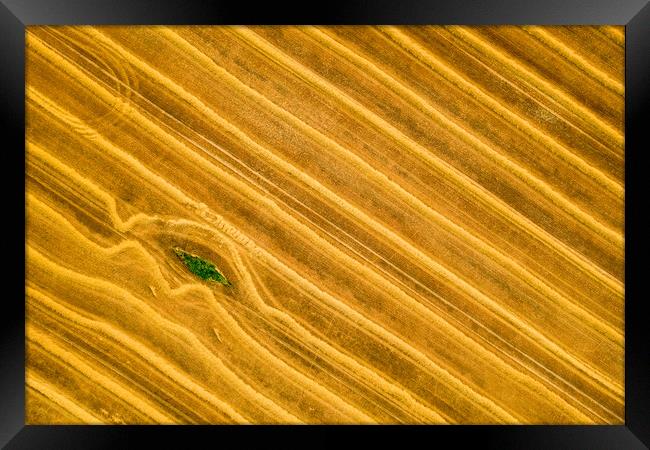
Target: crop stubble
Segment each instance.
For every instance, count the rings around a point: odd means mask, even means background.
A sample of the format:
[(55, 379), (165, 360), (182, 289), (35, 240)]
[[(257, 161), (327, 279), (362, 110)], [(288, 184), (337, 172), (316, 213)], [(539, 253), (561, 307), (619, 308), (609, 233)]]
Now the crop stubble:
[[(624, 209), (624, 36), (623, 27), (367, 27), (28, 27), (26, 56), (27, 272), (27, 423), (624, 423)], [(206, 262), (199, 272), (183, 264), (182, 253)]]

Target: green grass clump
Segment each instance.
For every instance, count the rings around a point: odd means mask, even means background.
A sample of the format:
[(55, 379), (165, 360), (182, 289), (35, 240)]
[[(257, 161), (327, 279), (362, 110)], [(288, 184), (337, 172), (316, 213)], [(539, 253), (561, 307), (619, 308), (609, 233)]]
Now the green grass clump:
[(232, 286), (230, 282), (216, 268), (214, 264), (199, 257), (186, 252), (177, 247), (173, 249), (176, 254), (191, 272), (204, 280), (217, 282), (226, 286)]

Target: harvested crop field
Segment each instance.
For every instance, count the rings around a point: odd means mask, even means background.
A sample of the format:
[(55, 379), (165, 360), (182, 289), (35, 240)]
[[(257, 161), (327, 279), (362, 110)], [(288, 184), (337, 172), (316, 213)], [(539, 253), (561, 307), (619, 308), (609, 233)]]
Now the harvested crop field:
[(26, 423), (232, 423), (623, 424), (624, 418), (624, 31), (623, 27), (433, 26), (401, 27), (278, 27), (36, 26), (26, 28), (26, 271)]

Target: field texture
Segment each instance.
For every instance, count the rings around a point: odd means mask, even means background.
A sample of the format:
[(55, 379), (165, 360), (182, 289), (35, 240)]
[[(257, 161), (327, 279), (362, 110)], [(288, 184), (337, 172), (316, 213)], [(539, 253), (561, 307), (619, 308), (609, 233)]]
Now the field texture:
[(619, 423), (624, 421), (624, 33), (623, 27), (43, 27), (28, 27), (26, 39), (26, 197), (27, 423), (75, 423)]

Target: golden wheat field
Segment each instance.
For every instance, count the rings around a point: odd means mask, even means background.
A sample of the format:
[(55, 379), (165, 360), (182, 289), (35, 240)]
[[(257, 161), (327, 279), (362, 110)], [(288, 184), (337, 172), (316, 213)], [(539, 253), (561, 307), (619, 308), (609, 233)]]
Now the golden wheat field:
[(92, 423), (163, 424), (226, 423), (623, 424), (624, 413), (624, 27), (451, 26), (77, 27), (29, 26), (26, 35), (26, 405), (28, 424)]

